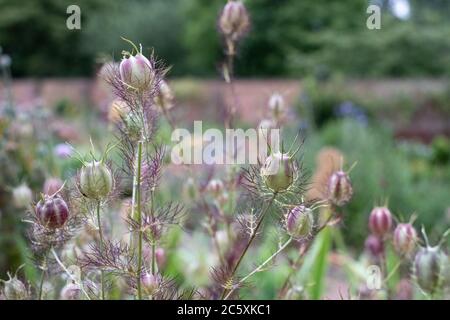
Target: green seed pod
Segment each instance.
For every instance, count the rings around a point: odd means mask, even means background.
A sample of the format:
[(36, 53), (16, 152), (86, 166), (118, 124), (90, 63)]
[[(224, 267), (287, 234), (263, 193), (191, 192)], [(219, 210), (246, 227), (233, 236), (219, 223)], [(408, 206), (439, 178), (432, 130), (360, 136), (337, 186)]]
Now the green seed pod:
[(421, 289), (428, 293), (434, 293), (439, 287), (441, 283), (442, 278), (442, 274), (444, 262), (444, 254), (440, 250), (438, 246), (434, 247), (425, 247), (420, 249), (417, 253), (415, 257), (413, 266), (414, 276), (417, 282)]
[(104, 198), (111, 192), (113, 183), (113, 179), (112, 174), (110, 170), (104, 163), (96, 161), (92, 161), (84, 166), (81, 170), (80, 174), (79, 185), (81, 191), (84, 196), (88, 198), (93, 199), (99, 200)]
[(7, 300), (24, 300), (28, 298), (28, 291), (26, 287), (23, 282), (19, 280), (16, 276), (12, 277), (8, 274), (9, 276), (9, 280), (4, 282), (4, 295)]
[(292, 185), (294, 178), (294, 166), (291, 158), (287, 154), (283, 154), (279, 152), (271, 155), (266, 159), (265, 164), (261, 171), (262, 176), (265, 178), (265, 182), (268, 187), (275, 192), (283, 191), (287, 189)]
[(303, 205), (299, 205), (290, 210), (286, 218), (286, 228), (289, 234), (296, 239), (300, 239), (308, 237), (311, 233), (313, 227), (314, 219), (313, 221), (312, 209), (308, 208)]

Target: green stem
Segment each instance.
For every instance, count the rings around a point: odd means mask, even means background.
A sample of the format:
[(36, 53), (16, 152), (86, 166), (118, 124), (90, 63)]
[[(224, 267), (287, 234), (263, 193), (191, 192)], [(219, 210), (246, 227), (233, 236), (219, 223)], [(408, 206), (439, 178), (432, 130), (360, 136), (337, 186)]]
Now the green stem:
[[(98, 226), (99, 230), (100, 243), (100, 247), (103, 251), (104, 249), (104, 241), (102, 228), (101, 223), (100, 212), (101, 202), (100, 199), (97, 203), (97, 207), (96, 210)], [(105, 271), (101, 270), (101, 295), (103, 300), (105, 300), (105, 277), (104, 272)]]
[(138, 144), (137, 157), (137, 167), (135, 181), (136, 184), (134, 189), (136, 195), (135, 200), (136, 198), (136, 215), (135, 219), (137, 220), (138, 224), (138, 256), (137, 275), (137, 279), (138, 299), (141, 300), (142, 298), (141, 278), (142, 260), (142, 246), (143, 242), (142, 227), (141, 201), (141, 177), (142, 155), (142, 146), (143, 142), (139, 140)]
[[(243, 259), (248, 250), (256, 236), (263, 221), (277, 194), (275, 192), (269, 201), (269, 202), (261, 214), (261, 216), (256, 226), (256, 227), (250, 237), (249, 241), (248, 241), (246, 246), (242, 252), (239, 258), (232, 271), (230, 278), (231, 280), (233, 279), (235, 274)], [(229, 290), (225, 287), (222, 293), (221, 300), (222, 300), (226, 297)]]

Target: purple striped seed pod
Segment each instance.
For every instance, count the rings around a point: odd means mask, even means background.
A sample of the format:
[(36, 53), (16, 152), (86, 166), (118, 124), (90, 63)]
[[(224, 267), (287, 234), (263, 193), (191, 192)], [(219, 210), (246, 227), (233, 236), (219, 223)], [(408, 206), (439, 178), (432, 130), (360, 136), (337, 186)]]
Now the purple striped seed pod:
[(36, 214), (39, 221), (43, 226), (50, 229), (54, 229), (61, 228), (66, 222), (69, 216), (69, 210), (67, 205), (65, 201), (58, 195), (52, 196), (45, 195), (43, 200), (39, 201), (36, 206)]
[(291, 235), (293, 238), (300, 239), (308, 237), (311, 233), (313, 226), (314, 221), (311, 209), (303, 205), (299, 205), (290, 210), (286, 217), (286, 229), (289, 235)]
[(119, 65), (119, 69), (121, 80), (130, 87), (141, 91), (146, 89), (153, 83), (155, 76), (154, 68), (149, 60), (145, 56), (139, 53), (134, 56), (124, 57)]
[(365, 248), (373, 257), (377, 257), (381, 256), (384, 252), (384, 244), (383, 240), (379, 237), (375, 235), (369, 235), (365, 241)]
[(393, 241), (394, 247), (398, 253), (403, 255), (407, 255), (411, 254), (414, 249), (417, 239), (417, 235), (416, 231), (413, 226), (409, 223), (402, 223), (398, 224), (394, 231), (394, 236)]
[(287, 154), (283, 154), (278, 152), (269, 156), (266, 160), (264, 166), (261, 171), (262, 176), (265, 178), (265, 183), (272, 191), (277, 192), (284, 191), (289, 188), (292, 184), (294, 179), (294, 165), (291, 158)]
[(353, 194), (353, 190), (351, 182), (349, 177), (347, 173), (341, 170), (333, 173), (329, 178), (327, 187), (328, 197), (333, 204), (337, 206), (342, 206), (350, 201)]
[(369, 228), (373, 234), (381, 237), (391, 231), (392, 225), (392, 216), (390, 210), (386, 207), (375, 207), (371, 212), (369, 219)]
[(441, 281), (441, 275), (443, 264), (443, 255), (438, 247), (424, 247), (419, 250), (416, 255), (414, 260), (413, 271), (414, 277), (420, 287), (425, 291), (429, 293), (433, 293), (439, 288)]
[(234, 42), (244, 35), (248, 28), (250, 23), (248, 14), (246, 9), (244, 5), (241, 1), (236, 1), (232, 0), (227, 3), (224, 8), (219, 19), (219, 26), (220, 30), (225, 36), (230, 37)]

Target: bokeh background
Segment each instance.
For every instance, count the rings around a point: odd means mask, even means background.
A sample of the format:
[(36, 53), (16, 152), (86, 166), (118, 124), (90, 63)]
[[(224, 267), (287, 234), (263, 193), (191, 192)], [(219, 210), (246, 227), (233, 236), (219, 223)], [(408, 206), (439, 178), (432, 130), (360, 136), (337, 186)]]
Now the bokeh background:
[[(349, 250), (356, 254), (362, 252), (367, 231), (367, 218), (372, 206), (388, 201), (398, 220), (407, 219), (414, 213), (418, 216), (416, 226), (424, 225), (434, 243), (450, 225), (450, 41), (450, 2), (446, 0), (300, 0), (246, 0), (245, 4), (251, 16), (252, 26), (239, 48), (236, 60), (236, 88), (240, 103), (239, 120), (242, 127), (253, 127), (263, 118), (268, 98), (274, 90), (283, 93), (288, 101), (290, 129), (286, 131), (292, 138), (299, 129), (305, 134), (304, 160), (313, 174), (318, 156), (325, 146), (336, 148), (344, 154), (346, 164), (358, 163), (351, 173), (356, 194), (347, 208), (343, 236)], [(220, 123), (220, 107), (230, 102), (229, 92), (220, 77), (219, 67), (223, 59), (222, 39), (217, 31), (216, 21), (225, 0), (140, 0), (118, 1), (96, 0), (0, 0), (0, 36), (2, 79), (0, 86), (1, 119), (0, 166), (0, 277), (29, 259), (25, 229), (22, 225), (23, 212), (11, 203), (11, 192), (23, 182), (30, 186), (36, 199), (46, 178), (55, 175), (67, 180), (80, 165), (64, 154), (64, 142), (69, 142), (81, 150), (89, 150), (89, 136), (100, 145), (105, 145), (113, 136), (108, 117), (111, 95), (97, 75), (104, 62), (120, 59), (122, 50), (128, 48), (121, 36), (140, 43), (171, 68), (168, 76), (175, 93), (177, 104), (173, 115), (180, 127), (191, 127), (193, 120), (202, 119), (214, 127)], [(68, 30), (66, 9), (72, 3), (81, 7), (81, 30)], [(367, 30), (368, 4), (381, 5), (381, 30)], [(162, 123), (163, 139), (170, 137), (170, 126)], [(4, 135), (4, 128), (14, 124), (13, 137)], [(175, 187), (167, 184), (164, 197), (169, 197)], [(31, 277), (37, 272), (28, 266), (26, 271)], [(208, 259), (196, 257), (200, 262)]]

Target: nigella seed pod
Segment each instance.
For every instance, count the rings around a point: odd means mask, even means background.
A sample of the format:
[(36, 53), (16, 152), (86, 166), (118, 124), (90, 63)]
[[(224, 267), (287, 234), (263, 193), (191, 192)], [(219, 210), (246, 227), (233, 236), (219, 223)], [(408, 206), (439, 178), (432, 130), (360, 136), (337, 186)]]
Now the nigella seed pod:
[(159, 83), (159, 91), (154, 100), (155, 104), (156, 105), (163, 110), (167, 110), (171, 109), (174, 105), (174, 96), (172, 91), (166, 81), (162, 80)]
[(286, 218), (286, 227), (288, 234), (292, 236), (293, 238), (300, 239), (308, 237), (311, 233), (313, 226), (314, 221), (311, 209), (303, 205), (299, 205), (290, 210)]
[(369, 235), (366, 240), (365, 243), (365, 249), (369, 252), (371, 256), (376, 257), (377, 257), (381, 256), (384, 252), (384, 244), (383, 240), (379, 237), (375, 235)]
[(347, 173), (341, 170), (333, 173), (329, 178), (327, 187), (329, 200), (334, 204), (338, 206), (342, 206), (350, 201), (353, 194), (353, 190), (351, 182), (349, 177)]
[(420, 249), (417, 253), (414, 260), (413, 268), (413, 272), (415, 279), (422, 290), (428, 293), (433, 293), (439, 288), (441, 280), (441, 275), (443, 267), (444, 257), (443, 252), (442, 254), (438, 246), (434, 247), (425, 247)]
[(56, 195), (50, 196), (44, 194), (44, 198), (40, 200), (37, 204), (35, 209), (36, 215), (41, 225), (47, 228), (52, 229), (56, 229), (61, 228), (65, 224), (68, 219), (69, 215), (69, 211), (68, 207), (66, 203), (60, 196)]
[(44, 194), (49, 195), (53, 195), (56, 193), (61, 189), (63, 185), (63, 181), (60, 179), (56, 177), (49, 177), (51, 178), (47, 178), (44, 183), (43, 190)]
[(268, 105), (273, 117), (278, 120), (281, 119), (284, 113), (285, 109), (285, 101), (282, 95), (278, 93), (275, 93), (270, 97)]
[(227, 3), (224, 8), (221, 14), (219, 21), (219, 27), (221, 32), (226, 36), (231, 38), (234, 42), (244, 35), (248, 28), (250, 23), (249, 18), (247, 11), (245, 7), (241, 1), (236, 1), (232, 0)]
[(294, 165), (292, 159), (288, 155), (278, 152), (269, 156), (266, 160), (264, 166), (261, 170), (261, 175), (264, 177), (266, 185), (274, 192), (280, 192), (288, 189), (292, 184), (294, 180)]
[(155, 77), (155, 73), (153, 67), (151, 63), (142, 53), (139, 53), (134, 56), (130, 55), (123, 58), (119, 66), (121, 80), (131, 88), (142, 91), (150, 87), (153, 82)]
[(75, 283), (71, 282), (70, 282), (63, 287), (61, 291), (60, 296), (62, 300), (79, 300), (81, 297), (81, 289), (79, 285)]
[(112, 190), (113, 180), (112, 174), (110, 170), (107, 165), (102, 162), (97, 161), (93, 161), (88, 163), (83, 166), (80, 172), (79, 183), (80, 190), (85, 197), (98, 200), (105, 198)]
[(9, 280), (4, 282), (4, 295), (7, 300), (24, 300), (28, 298), (28, 291), (26, 287), (23, 282), (18, 279), (17, 276), (12, 277), (8, 273), (9, 279)]
[(32, 201), (32, 192), (30, 188), (25, 184), (21, 184), (21, 185), (13, 189), (12, 193), (13, 197), (13, 201), (14, 205), (18, 208), (26, 208)]
[(155, 294), (159, 288), (160, 284), (160, 279), (159, 275), (155, 275), (145, 272), (147, 273), (142, 274), (141, 277), (141, 282), (143, 291), (146, 295), (150, 296)]
[(371, 212), (369, 219), (369, 228), (374, 235), (383, 236), (390, 232), (392, 227), (392, 215), (390, 211), (387, 207), (375, 207)]
[(416, 231), (413, 226), (409, 223), (402, 223), (398, 224), (394, 231), (394, 235), (393, 240), (394, 247), (398, 253), (406, 256), (410, 254), (414, 249), (417, 239), (417, 235)]

